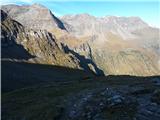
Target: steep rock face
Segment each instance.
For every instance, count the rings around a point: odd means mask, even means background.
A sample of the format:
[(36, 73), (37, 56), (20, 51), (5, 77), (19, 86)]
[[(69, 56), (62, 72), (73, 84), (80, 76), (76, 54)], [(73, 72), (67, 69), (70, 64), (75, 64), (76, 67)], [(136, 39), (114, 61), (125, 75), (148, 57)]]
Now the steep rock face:
[(43, 6), (39, 4), (34, 4), (30, 6), (25, 5), (27, 6), (10, 5), (6, 5), (2, 6), (2, 10), (3, 10), (13, 19), (17, 21), (26, 27), (34, 29), (39, 29), (44, 30), (42, 29), (49, 30), (50, 30), (56, 27), (63, 29), (65, 29), (65, 27), (64, 27), (62, 22), (56, 17), (52, 14), (50, 10)]
[(93, 16), (91, 16), (87, 14), (81, 14), (79, 15), (72, 15), (74, 16), (67, 15), (61, 18), (65, 23), (66, 29), (72, 33), (77, 36), (95, 35), (97, 35), (100, 41), (101, 39), (106, 40), (107, 33), (110, 32), (115, 33), (113, 34), (120, 35), (122, 38), (127, 39), (131, 38), (135, 38), (137, 37), (130, 32), (137, 30), (138, 29), (147, 28), (148, 26), (147, 24), (143, 22), (140, 18), (136, 17), (122, 17), (108, 16), (101, 18), (97, 18)]
[[(103, 44), (99, 44), (95, 37), (91, 37), (87, 40), (80, 38), (74, 39), (75, 41), (71, 42), (72, 40), (73, 39), (68, 39), (68, 41), (62, 40), (65, 43), (72, 49), (78, 53), (82, 55), (86, 56), (86, 58), (92, 59), (97, 65), (98, 67), (102, 69), (105, 74), (112, 74), (119, 75), (123, 74), (134, 75), (141, 75), (139, 76), (148, 75), (155, 75), (160, 74), (158, 64), (159, 57), (158, 52), (158, 47), (153, 47), (152, 45), (154, 45), (159, 46), (155, 44), (160, 42), (156, 41), (152, 41), (153, 44), (150, 44), (146, 42), (145, 45), (142, 41), (137, 42), (133, 41), (126, 41), (124, 42), (122, 38), (113, 34), (107, 34), (110, 39), (110, 41), (104, 41)], [(76, 42), (75, 42), (76, 41), (80, 43), (77, 46)], [(75, 47), (72, 43), (75, 43)], [(65, 39), (65, 38), (66, 37), (62, 38)]]
[(90, 58), (103, 70), (105, 74), (118, 74), (141, 75), (151, 75), (160, 74), (159, 67), (159, 48), (160, 44), (159, 33), (159, 29), (150, 27), (138, 17), (122, 17), (108, 16), (101, 18), (96, 18), (87, 14), (83, 14), (79, 15), (68, 15), (61, 18), (63, 22), (64, 21), (66, 29), (80, 41), (84, 41), (74, 47), (67, 42), (65, 43), (70, 46), (77, 52)]
[[(110, 43), (104, 46), (96, 46), (96, 44), (90, 44), (86, 43), (84, 44), (83, 44), (79, 47), (73, 48), (74, 50), (82, 55), (86, 56), (86, 57), (91, 59), (96, 63), (98, 67), (102, 69), (105, 74), (122, 75), (126, 74), (129, 75), (137, 75), (142, 76), (155, 75), (159, 75), (159, 66), (158, 68), (157, 63), (158, 57), (157, 59), (157, 54), (154, 54), (150, 51), (146, 51), (139, 49), (135, 49), (127, 47), (123, 49), (118, 49)], [(124, 47), (123, 44), (122, 47)]]
[[(93, 16), (86, 14), (80, 14), (78, 15), (68, 15), (64, 16), (61, 18), (66, 28), (69, 32), (70, 33), (79, 38), (83, 36), (88, 37), (90, 37), (88, 39), (94, 38), (94, 41), (96, 41), (98, 45), (99, 44), (103, 44), (105, 40), (106, 41), (113, 41), (114, 39), (118, 40), (120, 39), (126, 41), (120, 41), (125, 43), (127, 41), (131, 41), (136, 43), (140, 43), (140, 47), (147, 45), (147, 49), (149, 46), (155, 46), (159, 45), (160, 41), (159, 36), (160, 32), (159, 29), (151, 27), (144, 22), (144, 21), (137, 17), (124, 17), (108, 16), (100, 18), (97, 18)], [(113, 38), (113, 36), (115, 36), (118, 38)]]
[[(2, 30), (2, 34), (1, 38), (2, 42), (2, 57), (3, 59), (12, 57), (11, 58), (15, 56), (24, 56), (24, 53), (20, 53), (19, 54), (19, 50), (21, 50), (25, 51), (25, 53), (29, 54), (33, 57), (27, 57), (26, 61), (27, 60), (29, 60), (33, 62), (47, 64), (52, 64), (56, 65), (65, 66), (73, 68), (79, 68), (79, 61), (72, 55), (67, 54), (62, 51), (61, 51), (56, 42), (54, 37), (51, 34), (44, 30), (35, 31), (28, 29), (27, 29), (21, 25), (21, 24), (16, 21), (12, 20), (10, 17), (9, 18), (5, 12), (1, 11), (2, 21), (1, 26)], [(16, 48), (13, 46), (16, 46), (17, 49), (13, 49)], [(19, 46), (21, 46), (21, 49), (20, 48)]]
[[(101, 18), (97, 18), (88, 14), (70, 15), (62, 16), (61, 21), (57, 18), (46, 8), (40, 5), (35, 4), (30, 6), (16, 6), (12, 5), (2, 6), (3, 11), (4, 10), (23, 25), (29, 28), (38, 29), (45, 29), (53, 34), (57, 40), (58, 47), (63, 51), (61, 43), (68, 46), (71, 52), (68, 54), (74, 54), (78, 53), (81, 59), (81, 63), (88, 67), (87, 61), (89, 60), (103, 70), (105, 74), (117, 74), (144, 75), (155, 75), (160, 74), (160, 48), (159, 29), (150, 27), (144, 21), (137, 17), (122, 17), (108, 16)], [(43, 34), (42, 30), (36, 30), (36, 32), (30, 33), (36, 36), (41, 32)], [(34, 14), (34, 17), (28, 18), (28, 14)], [(94, 70), (93, 65), (89, 67)], [(41, 54), (36, 55), (41, 57)], [(45, 15), (48, 17), (43, 17)], [(123, 55), (120, 53), (124, 53)]]

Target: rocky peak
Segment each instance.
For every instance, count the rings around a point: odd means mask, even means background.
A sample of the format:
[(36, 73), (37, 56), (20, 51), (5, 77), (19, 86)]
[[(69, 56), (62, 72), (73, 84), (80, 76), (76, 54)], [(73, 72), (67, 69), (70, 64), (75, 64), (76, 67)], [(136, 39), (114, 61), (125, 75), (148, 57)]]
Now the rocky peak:
[(52, 12), (44, 6), (36, 3), (36, 4), (24, 6), (10, 5), (6, 5), (2, 6), (2, 10), (3, 10), (10, 15), (12, 19), (14, 19), (26, 27), (29, 28), (36, 29), (34, 30), (41, 29), (45, 29), (49, 31), (56, 27), (56, 28), (65, 29), (62, 22), (52, 14)]
[(81, 18), (87, 18), (91, 19), (92, 18), (97, 18), (87, 13), (82, 13), (82, 14), (68, 15), (66, 15), (62, 16), (62, 19), (81, 19), (79, 18), (83, 19)]
[(105, 16), (105, 17), (101, 19), (103, 19), (107, 22), (105, 23), (110, 23), (110, 25), (115, 25), (117, 28), (119, 26), (125, 29), (126, 30), (133, 31), (138, 29), (142, 29), (148, 27), (147, 23), (144, 22), (141, 18), (137, 17), (124, 17), (110, 16)]
[(110, 16), (100, 17), (102, 18), (95, 17), (88, 14), (79, 14), (77, 15), (71, 15), (62, 17), (62, 19), (66, 24), (66, 29), (70, 32), (77, 36), (94, 35), (98, 35), (101, 40), (106, 38), (106, 33), (108, 33), (110, 32), (119, 36), (123, 38), (124, 39), (132, 39), (137, 37), (131, 33), (133, 32), (133, 31), (146, 28), (149, 27), (145, 22), (138, 17), (126, 17)]
[(35, 3), (30, 6), (30, 7), (34, 8), (43, 9), (47, 9), (48, 10), (46, 7), (38, 3)]
[(52, 34), (45, 30), (34, 30), (26, 28), (22, 25), (16, 21), (10, 18), (9, 14), (8, 16), (2, 9), (1, 14), (7, 18), (5, 19), (4, 19), (0, 25), (2, 30), (1, 34), (2, 50), (2, 58), (5, 59), (11, 59), (11, 60), (15, 59), (20, 61), (23, 60), (28, 60), (35, 63), (51, 64), (56, 65), (69, 67), (73, 68), (77, 68), (79, 67), (79, 63), (78, 59), (74, 58), (74, 56), (70, 54), (70, 55), (65, 53), (61, 50), (60, 49), (56, 42), (56, 40), (54, 36)]

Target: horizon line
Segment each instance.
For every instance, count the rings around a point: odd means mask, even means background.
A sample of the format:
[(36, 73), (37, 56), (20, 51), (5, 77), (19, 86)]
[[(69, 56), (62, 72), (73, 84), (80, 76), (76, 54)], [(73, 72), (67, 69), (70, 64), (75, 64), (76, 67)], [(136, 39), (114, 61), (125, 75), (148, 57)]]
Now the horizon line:
[[(83, 14), (87, 14), (94, 17), (99, 18), (107, 17), (111, 16), (116, 17), (123, 17), (130, 18), (135, 17), (136, 19), (136, 17), (140, 19), (147, 24), (152, 27), (159, 28), (160, 30), (160, 26), (149, 22), (146, 21), (148, 20), (146, 20), (142, 17), (138, 15), (120, 15), (112, 14), (100, 15), (96, 15), (89, 12), (85, 12), (73, 13), (69, 13), (61, 14), (53, 9), (50, 8), (44, 4), (36, 2), (34, 3), (30, 3), (32, 4), (26, 3), (9, 3), (0, 5), (1, 6), (6, 5), (10, 5), (25, 6), (30, 6), (36, 4), (42, 5), (43, 6), (48, 9), (56, 16), (60, 18), (64, 16), (71, 15), (71, 16)], [(93, 1), (89, 1), (87, 2), (91, 2)], [(84, 0), (80, 1), (83, 2), (83, 1)], [(53, 1), (54, 3), (54, 0)], [(71, 1), (72, 3), (72, 0)]]

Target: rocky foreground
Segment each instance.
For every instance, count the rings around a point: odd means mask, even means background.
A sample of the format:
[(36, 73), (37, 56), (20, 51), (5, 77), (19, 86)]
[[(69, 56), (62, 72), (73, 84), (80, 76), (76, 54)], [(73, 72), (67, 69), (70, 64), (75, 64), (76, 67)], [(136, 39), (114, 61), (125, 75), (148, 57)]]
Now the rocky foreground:
[[(1, 61), (2, 71), (2, 102), (1, 106), (2, 114), (2, 120), (153, 120), (160, 120), (160, 75), (159, 63), (160, 48), (159, 29), (150, 27), (139, 18), (132, 17), (128, 18), (109, 16), (111, 17), (98, 18), (85, 14), (70, 16), (65, 16), (61, 18), (54, 16), (50, 10), (38, 4), (28, 6), (8, 5), (2, 6), (1, 15), (1, 51), (2, 57)], [(103, 76), (110, 74), (118, 75), (120, 76)], [(139, 76), (153, 76), (151, 77), (137, 77)], [(126, 75), (137, 75), (135, 76), (124, 76)]]
[[(152, 120), (150, 119), (159, 120), (160, 118), (160, 103), (159, 105), (160, 97), (160, 89), (155, 89), (157, 90), (146, 88), (145, 88), (139, 85), (137, 86), (132, 85), (130, 86), (122, 86), (119, 88), (114, 89), (109, 87), (99, 88), (98, 88), (91, 90), (83, 91), (79, 93), (73, 97), (69, 98), (70, 99), (68, 103), (64, 113), (63, 112), (61, 116), (62, 116), (61, 120)], [(154, 84), (160, 86), (160, 80), (159, 78), (155, 78), (155, 79), (157, 83)]]
[[(141, 78), (128, 76), (111, 76), (109, 77), (87, 78), (88, 79), (77, 81), (64, 82), (52, 83), (46, 84), (33, 86), (2, 94), (2, 120), (15, 120), (19, 119), (26, 120), (60, 120), (153, 120), (160, 120), (160, 88), (160, 77)], [(120, 78), (121, 80), (116, 79)]]

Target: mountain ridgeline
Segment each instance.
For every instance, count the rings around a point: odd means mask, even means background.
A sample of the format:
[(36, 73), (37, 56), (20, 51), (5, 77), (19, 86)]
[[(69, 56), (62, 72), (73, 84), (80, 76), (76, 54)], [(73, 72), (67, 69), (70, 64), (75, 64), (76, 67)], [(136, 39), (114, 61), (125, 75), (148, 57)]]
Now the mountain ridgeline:
[(31, 5), (1, 5), (1, 73), (2, 93), (1, 116), (2, 120), (160, 120), (160, 37), (159, 39), (160, 29), (151, 27), (138, 17), (125, 17), (107, 16), (100, 18), (92, 16), (88, 14), (66, 15), (59, 18), (54, 15), (49, 9), (39, 4)]
[(160, 75), (160, 40), (159, 36), (160, 32), (158, 28), (151, 27), (141, 19), (137, 17), (122, 17), (108, 16), (100, 18), (95, 17), (88, 14), (70, 15), (66, 15), (58, 19), (50, 10), (43, 6), (38, 4), (34, 4), (32, 5), (21, 6), (15, 5), (5, 5), (1, 6), (1, 14), (2, 20), (1, 25), (2, 33), (1, 37), (2, 45), (2, 60), (6, 61), (7, 60), (13, 61), (34, 63), (43, 64), (47, 64), (66, 67), (83, 70), (89, 73), (93, 73), (99, 75), (132, 75), (141, 76)]

